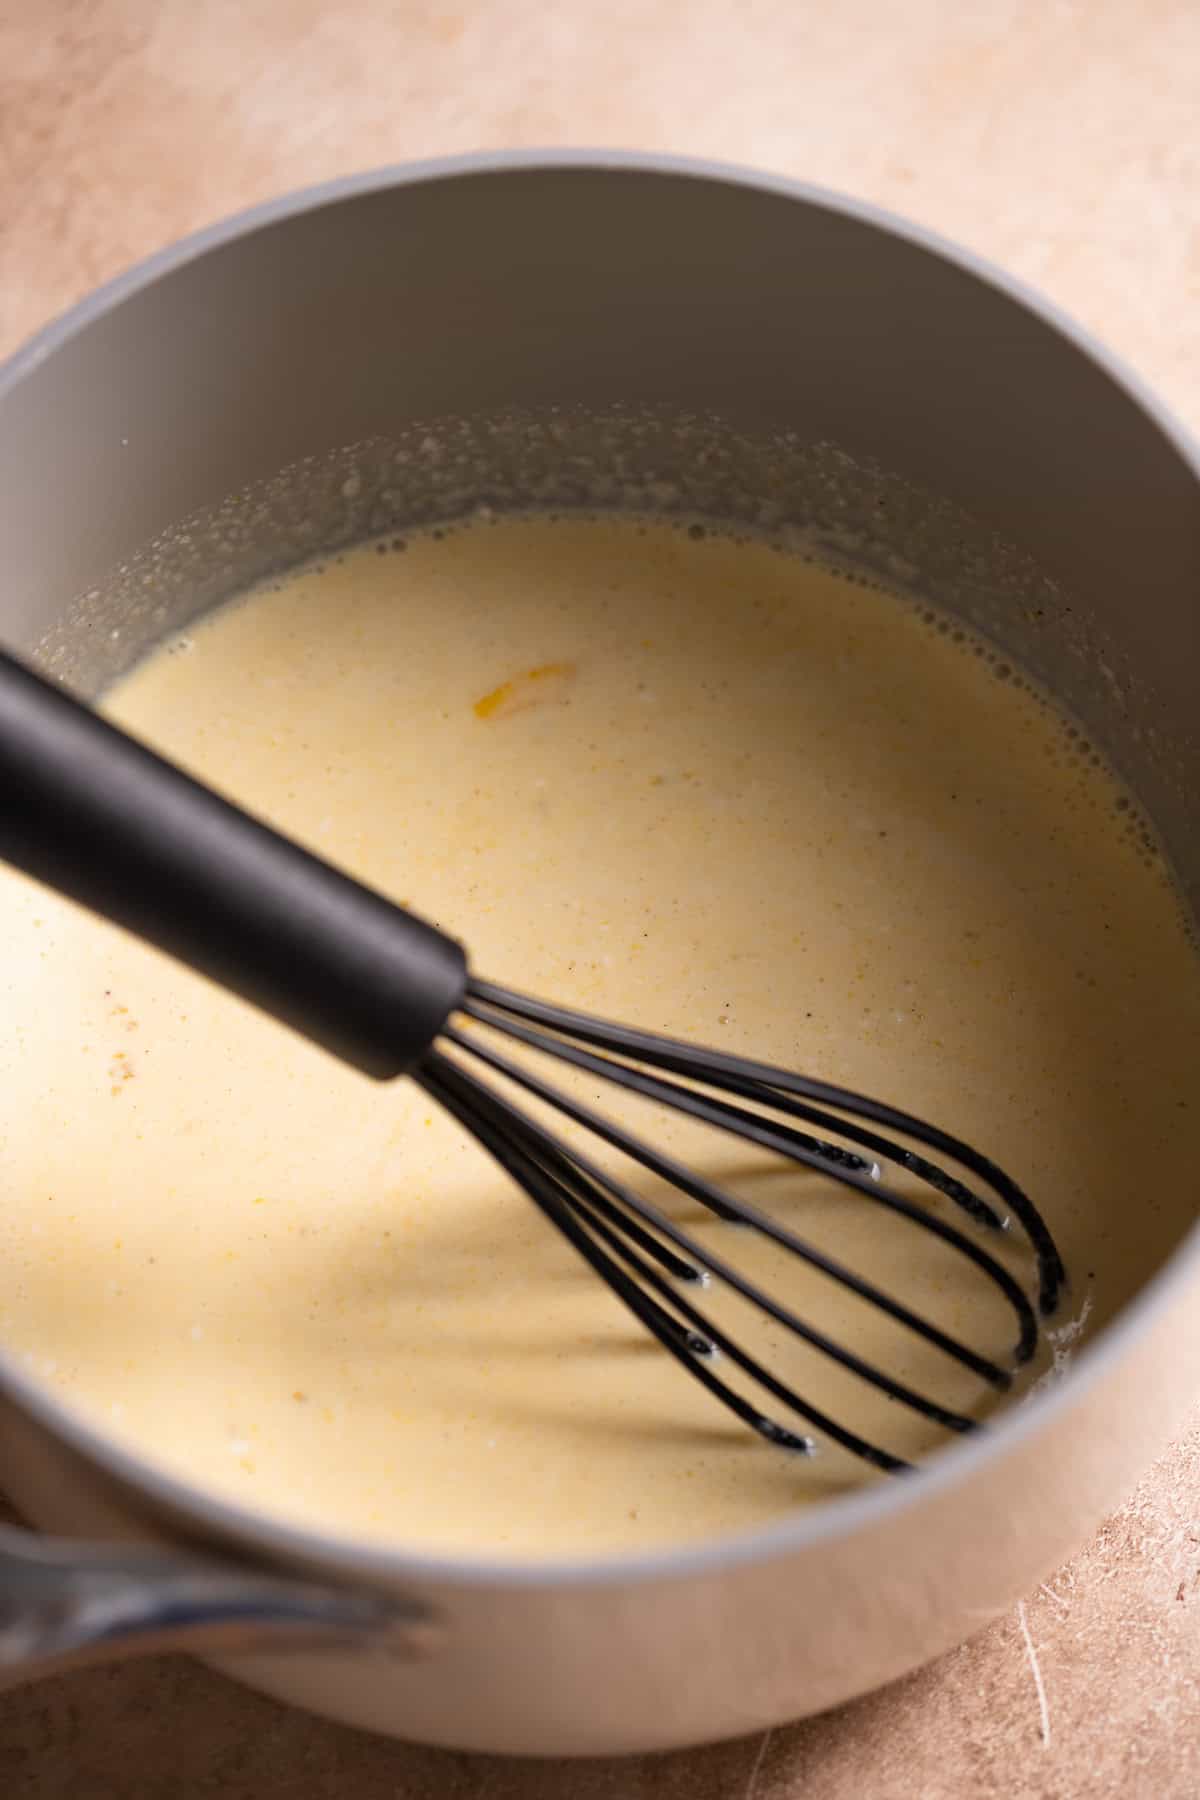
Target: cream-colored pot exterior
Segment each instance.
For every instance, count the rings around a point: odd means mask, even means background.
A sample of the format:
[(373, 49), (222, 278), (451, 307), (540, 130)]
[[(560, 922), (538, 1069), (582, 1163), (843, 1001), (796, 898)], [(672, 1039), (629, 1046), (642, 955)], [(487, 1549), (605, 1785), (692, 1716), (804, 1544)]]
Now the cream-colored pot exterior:
[[(1170, 779), (1149, 767), (1139, 786), (1189, 887), (1199, 866), (1200, 806), (1189, 778), (1199, 671), (1200, 474), (1176, 431), (1065, 324), (905, 226), (783, 183), (646, 159), (512, 157), (369, 177), (271, 207), (170, 253), (78, 309), (0, 373), (0, 542), (7, 572), (3, 637), (26, 649), (82, 631), (69, 602), (160, 532), (292, 462), (436, 415), (617, 401), (731, 415), (748, 432), (806, 426), (979, 514), (1095, 607), (1099, 632), (1119, 645), (1173, 748)], [(915, 1475), (700, 1551), (524, 1569), (387, 1554), (291, 1530), (215, 1503), (120, 1452), (0, 1358), (0, 1480), (31, 1519), (59, 1537), (154, 1541), (168, 1550), (40, 1551), (14, 1533), (0, 1541), (0, 1665), (19, 1680), (63, 1655), (93, 1656), (188, 1644), (274, 1695), (378, 1731), (465, 1748), (551, 1754), (648, 1750), (731, 1736), (825, 1708), (897, 1676), (980, 1628), (1053, 1568), (1120, 1499), (1193, 1401), (1200, 1378), (1200, 1245), (1195, 1234), (1062, 1380)], [(1119, 757), (1131, 714), (1087, 718)], [(1063, 469), (1054, 427), (1072, 430), (1083, 465)], [(887, 333), (867, 329), (880, 292), (890, 293)], [(273, 281), (303, 301), (273, 312)], [(254, 405), (255, 383), (272, 384), (272, 407)]]

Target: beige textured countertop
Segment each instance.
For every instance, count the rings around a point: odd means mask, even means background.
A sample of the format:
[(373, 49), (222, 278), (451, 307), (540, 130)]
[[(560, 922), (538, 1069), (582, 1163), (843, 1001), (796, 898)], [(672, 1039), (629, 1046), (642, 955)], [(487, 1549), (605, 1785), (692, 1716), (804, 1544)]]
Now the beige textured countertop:
[[(738, 0), (561, 0), (553, 9), (530, 0), (0, 0), (0, 354), (92, 285), (181, 233), (277, 191), (376, 163), (482, 147), (573, 144), (663, 149), (751, 162), (865, 195), (935, 226), (1017, 270), (1106, 337), (1200, 428), (1200, 0)], [(1200, 1794), (1200, 1411), (1194, 1427), (1087, 1549), (1004, 1621), (927, 1670), (836, 1713), (753, 1740), (671, 1757), (578, 1765), (508, 1763), (388, 1744), (283, 1709), (174, 1658), (55, 1680), (0, 1700), (0, 1790), (8, 1800), (152, 1800), (208, 1794), (247, 1800), (682, 1800), (1068, 1800), (1119, 1795), (1158, 1800)]]

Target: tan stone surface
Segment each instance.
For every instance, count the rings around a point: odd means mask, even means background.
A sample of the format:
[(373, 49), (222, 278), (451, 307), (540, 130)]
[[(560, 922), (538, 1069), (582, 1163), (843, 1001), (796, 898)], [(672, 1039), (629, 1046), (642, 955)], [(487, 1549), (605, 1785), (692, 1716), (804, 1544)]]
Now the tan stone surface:
[[(341, 0), (0, 0), (0, 353), (98, 281), (183, 232), (275, 191), (390, 160), (491, 146), (600, 143), (713, 155), (795, 173), (890, 204), (1007, 263), (1100, 331), (1200, 428), (1200, 0), (778, 0), (560, 0), (555, 8), (525, 0)], [(992, 1800), (1176, 1799), (1200, 1794), (1200, 1416), (1192, 1433), (1146, 1477), (1131, 1503), (1058, 1577), (976, 1641), (891, 1689), (815, 1721), (714, 1750), (608, 1764), (534, 1765), (436, 1753), (358, 1736), (257, 1698), (198, 1668), (174, 1659), (72, 1676), (0, 1700), (0, 1792), (9, 1800), (117, 1800), (214, 1794), (248, 1800), (550, 1800)]]

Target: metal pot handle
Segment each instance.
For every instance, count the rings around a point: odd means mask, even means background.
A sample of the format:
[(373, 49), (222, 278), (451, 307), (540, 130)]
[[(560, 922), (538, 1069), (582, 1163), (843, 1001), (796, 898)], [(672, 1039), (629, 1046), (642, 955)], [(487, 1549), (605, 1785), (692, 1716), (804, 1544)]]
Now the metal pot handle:
[(295, 1579), (186, 1552), (137, 1544), (94, 1545), (43, 1536), (0, 1524), (0, 1688), (79, 1663), (167, 1651), (225, 1654), (273, 1653), (307, 1649), (351, 1650), (407, 1659), (426, 1654), (433, 1643), (433, 1624), (425, 1609), (409, 1599)]

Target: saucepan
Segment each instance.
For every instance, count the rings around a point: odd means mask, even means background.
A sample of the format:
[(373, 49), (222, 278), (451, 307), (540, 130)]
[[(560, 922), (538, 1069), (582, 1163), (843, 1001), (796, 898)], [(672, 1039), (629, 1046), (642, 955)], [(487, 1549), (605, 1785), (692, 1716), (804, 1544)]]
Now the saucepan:
[[(368, 174), (267, 205), (167, 251), (84, 302), (22, 350), (0, 376), (0, 639), (92, 694), (179, 621), (288, 562), (409, 521), (520, 503), (684, 506), (786, 529), (961, 612), (1063, 697), (1135, 789), (1194, 908), (1200, 879), (1200, 461), (1160, 406), (1077, 329), (995, 270), (875, 209), (770, 177), (659, 158), (552, 154), (478, 158)], [(1121, 1499), (1200, 1389), (1200, 1234), (1149, 1244), (1143, 1287), (1058, 1379), (919, 1471), (708, 1546), (518, 1565), (497, 1554), (440, 1558), (297, 1528), (210, 1497), (109, 1438), (0, 1347), (0, 1480), (34, 1531), (0, 1531), (0, 1662), (11, 1680), (78, 1659), (191, 1647), (257, 1688), (365, 1728), (465, 1749), (556, 1754), (649, 1750), (745, 1733), (830, 1706), (897, 1676), (979, 1629), (1051, 1570)], [(1130, 1170), (1131, 1201), (1153, 1170)]]

